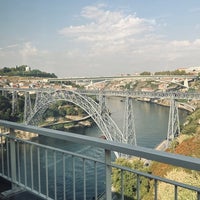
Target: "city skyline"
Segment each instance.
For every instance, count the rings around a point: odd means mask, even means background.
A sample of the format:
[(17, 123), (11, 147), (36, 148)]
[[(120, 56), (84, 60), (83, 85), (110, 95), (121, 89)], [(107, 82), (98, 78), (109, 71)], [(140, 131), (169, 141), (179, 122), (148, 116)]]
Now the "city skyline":
[(129, 0), (111, 2), (113, 1), (73, 1), (73, 2), (62, 0), (55, 1), (39, 0), (32, 1), (28, 0), (9, 0), (5, 1), (1, 1), (0, 12), (0, 25), (1, 29), (0, 34), (0, 68), (5, 67), (13, 67), (17, 65), (25, 65), (55, 74), (59, 77), (84, 76), (100, 76), (138, 73), (145, 71), (149, 71), (153, 72), (158, 71), (174, 70), (181, 67), (200, 66), (199, 62), (200, 48), (200, 2), (196, 0), (188, 1), (184, 0), (168, 1), (156, 0), (152, 2), (145, 0), (141, 1)]

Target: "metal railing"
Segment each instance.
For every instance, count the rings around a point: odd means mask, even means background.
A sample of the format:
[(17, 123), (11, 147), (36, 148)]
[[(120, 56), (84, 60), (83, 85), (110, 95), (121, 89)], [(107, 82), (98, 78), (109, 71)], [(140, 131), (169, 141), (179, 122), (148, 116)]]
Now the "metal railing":
[[(171, 180), (155, 176), (151, 174), (126, 167), (124, 167), (112, 162), (112, 152), (117, 152), (131, 156), (147, 159), (182, 167), (187, 169), (200, 171), (200, 159), (158, 151), (151, 149), (112, 142), (97, 138), (91, 137), (60, 131), (36, 127), (0, 120), (0, 126), (7, 128), (9, 130), (0, 134), (0, 175), (12, 182), (13, 187), (19, 186), (45, 199), (53, 199), (58, 200), (71, 199), (76, 200), (97, 199), (126, 199), (125, 190), (125, 173), (134, 174), (135, 180), (134, 188), (135, 192), (133, 199), (141, 199), (141, 180), (144, 178), (153, 182), (152, 199), (158, 199), (159, 183), (162, 182), (172, 185), (174, 189), (173, 199), (178, 199), (179, 192), (179, 188), (183, 188), (195, 192), (196, 199), (200, 200), (200, 188)], [(92, 146), (99, 149), (102, 155), (101, 158), (90, 155), (85, 155), (64, 149), (43, 144), (33, 141), (24, 140), (17, 137), (15, 132), (19, 130), (38, 134), (39, 138), (43, 136), (64, 142), (67, 141), (66, 145), (73, 143), (80, 145)], [(112, 192), (112, 172), (114, 169), (118, 170), (120, 175), (120, 191), (117, 195)]]

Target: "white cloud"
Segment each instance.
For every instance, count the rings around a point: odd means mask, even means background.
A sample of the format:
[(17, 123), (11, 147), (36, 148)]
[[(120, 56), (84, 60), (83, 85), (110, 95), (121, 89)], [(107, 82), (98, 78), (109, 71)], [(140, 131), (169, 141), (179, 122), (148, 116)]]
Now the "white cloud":
[(191, 42), (186, 40), (182, 41), (176, 41), (178, 40), (174, 41), (171, 41), (170, 44), (172, 47), (182, 48), (183, 47), (187, 47), (191, 46)]
[(32, 58), (33, 57), (37, 56), (38, 52), (37, 48), (34, 46), (33, 46), (31, 42), (28, 42), (24, 43), (22, 47), (19, 52), (19, 53), (21, 56), (22, 63), (29, 63)]
[(32, 66), (32, 67), (37, 66), (38, 63), (40, 67), (41, 66), (42, 66), (43, 59), (48, 55), (48, 53), (44, 51), (42, 51), (38, 49), (30, 42), (24, 42), (26, 43), (8, 45), (5, 47), (0, 48), (0, 59), (1, 57), (0, 63), (0, 67), (5, 66), (12, 67), (18, 65), (26, 64)]
[(135, 37), (140, 34), (144, 34), (147, 30), (148, 32), (152, 30), (154, 25), (155, 25), (155, 21), (151, 20), (147, 20), (142, 18), (137, 17), (134, 15), (126, 15), (120, 12), (112, 12), (108, 10), (103, 10), (105, 9), (101, 7), (90, 6), (83, 8), (82, 15), (85, 19), (89, 19), (89, 22), (83, 25), (66, 27), (60, 30), (59, 33), (67, 37), (73, 38), (74, 40), (79, 41), (93, 42), (100, 43), (98, 42), (104, 43), (108, 42), (112, 44), (116, 42), (122, 41), (131, 37)]
[(35, 47), (30, 43), (32, 42), (27, 42), (22, 46), (24, 47), (20, 50), (20, 54), (24, 57), (32, 56), (37, 55), (38, 49), (37, 51), (36, 47)]
[[(1, 66), (13, 66), (22, 64), (26, 64), (32, 67), (42, 67), (41, 70), (45, 70), (56, 74), (61, 77), (72, 76), (111, 75), (123, 73), (130, 73), (146, 71), (172, 70), (181, 66), (192, 66), (199, 65), (200, 45), (200, 37), (189, 41), (186, 37), (184, 40), (172, 39), (167, 39), (167, 35), (163, 36), (156, 34), (162, 27), (160, 23), (165, 24), (164, 17), (159, 23), (153, 19), (140, 18), (137, 14), (127, 14), (121, 11), (111, 11), (104, 5), (99, 5), (95, 6), (88, 6), (82, 9), (77, 22), (82, 24), (63, 27), (59, 32), (59, 39), (62, 43), (62, 49), (58, 46), (53, 50), (44, 51), (37, 46), (31, 41), (20, 44), (7, 45), (8, 48), (0, 47), (0, 62)], [(60, 45), (56, 43), (54, 45)]]
[(4, 47), (0, 47), (0, 50), (4, 50), (12, 48), (15, 48), (19, 46), (19, 44), (12, 44), (8, 45)]
[[(74, 62), (80, 63), (82, 60), (82, 64), (87, 70), (87, 66), (93, 66), (93, 71), (100, 72), (100, 67), (105, 67), (104, 71), (109, 69), (114, 73), (119, 70), (129, 73), (137, 71), (147, 70), (151, 71), (160, 69), (163, 66), (172, 67), (173, 70), (176, 66), (178, 67), (182, 65), (194, 65), (199, 63), (198, 55), (200, 52), (199, 44), (200, 38), (193, 41), (186, 40), (168, 40), (166, 35), (165, 37), (159, 35), (155, 32), (162, 27), (156, 20), (152, 19), (139, 18), (136, 14), (126, 14), (122, 12), (108, 10), (105, 5), (97, 6), (89, 6), (84, 8), (81, 13), (80, 17), (86, 21), (86, 22), (80, 25), (65, 27), (58, 32), (71, 42), (73, 48), (68, 51), (67, 58), (73, 59), (74, 55)], [(70, 54), (69, 51), (73, 51)]]

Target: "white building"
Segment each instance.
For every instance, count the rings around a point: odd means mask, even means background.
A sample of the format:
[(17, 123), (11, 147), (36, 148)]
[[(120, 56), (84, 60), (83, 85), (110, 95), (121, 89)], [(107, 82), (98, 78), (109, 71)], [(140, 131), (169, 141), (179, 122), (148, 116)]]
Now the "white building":
[(25, 69), (26, 73), (27, 72), (31, 71), (31, 69), (28, 65)]
[(185, 69), (186, 73), (199, 73), (200, 71), (200, 67), (190, 67)]

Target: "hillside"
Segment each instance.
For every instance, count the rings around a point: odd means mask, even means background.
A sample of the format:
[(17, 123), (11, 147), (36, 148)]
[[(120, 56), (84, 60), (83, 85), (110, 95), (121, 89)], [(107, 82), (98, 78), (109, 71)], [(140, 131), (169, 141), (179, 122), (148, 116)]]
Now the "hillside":
[[(195, 112), (188, 116), (187, 122), (184, 124), (186, 125), (182, 127), (181, 133), (182, 132), (179, 136), (173, 143), (169, 149), (167, 149), (167, 152), (189, 156), (193, 157), (200, 158), (200, 126), (199, 122), (200, 118), (200, 109), (199, 109), (195, 111)], [(200, 172), (192, 171), (178, 167), (173, 166), (169, 165), (163, 163), (153, 162), (150, 168), (151, 173), (157, 176), (165, 177), (166, 178), (180, 182), (198, 187), (200, 187)], [(159, 183), (159, 188), (160, 190), (159, 195), (163, 197), (161, 198), (164, 200), (172, 199), (173, 190), (172, 186), (171, 188), (168, 184), (163, 183)], [(196, 200), (196, 195), (190, 191), (189, 191), (181, 189), (180, 188), (179, 199), (188, 199), (192, 200), (192, 199)], [(146, 197), (145, 199), (152, 199), (150, 198), (151, 194), (151, 191)]]
[(37, 69), (32, 70), (29, 66), (25, 65), (21, 65), (23, 66), (18, 66), (10, 68), (6, 67), (5, 67), (1, 69), (0, 70), (0, 75), (3, 76), (13, 76), (30, 77), (41, 77), (56, 78), (57, 76), (53, 73), (51, 73), (43, 72)]
[[(187, 120), (181, 129), (181, 133), (179, 136), (173, 143), (169, 149), (167, 149), (168, 152), (172, 152), (172, 153), (184, 155), (189, 156), (200, 158), (200, 109), (197, 109), (197, 110), (187, 117)], [(157, 163), (153, 163), (152, 167), (151, 165), (151, 170), (153, 174), (161, 176), (167, 175), (165, 174), (173, 168), (164, 164)]]
[[(181, 133), (171, 145), (171, 147), (167, 149), (167, 152), (200, 158), (200, 109), (196, 110), (187, 117), (187, 120), (181, 128)], [(157, 176), (164, 177), (168, 179), (195, 186), (200, 188), (200, 172), (192, 171), (169, 165), (161, 163), (156, 162), (152, 162), (151, 166), (147, 168), (138, 160), (131, 160), (119, 159), (115, 162), (121, 165), (129, 167), (135, 169), (141, 168), (138, 170), (146, 171)], [(141, 181), (141, 200), (153, 200), (154, 182), (153, 180), (145, 179)], [(167, 200), (174, 199), (174, 188), (168, 184), (162, 182), (158, 182), (158, 199)], [(188, 190), (180, 189), (179, 187), (178, 192), (178, 199), (185, 199), (196, 200), (196, 194)], [(113, 171), (113, 185), (116, 191), (120, 192), (120, 188), (118, 188), (120, 180), (120, 177), (117, 171)], [(128, 179), (124, 182), (128, 183), (126, 187), (127, 188), (134, 185), (133, 180), (136, 180), (133, 178), (129, 178), (131, 174), (124, 176)], [(134, 192), (130, 193), (131, 190), (126, 191), (126, 195), (130, 197), (135, 196)]]

